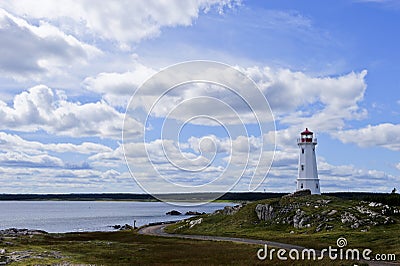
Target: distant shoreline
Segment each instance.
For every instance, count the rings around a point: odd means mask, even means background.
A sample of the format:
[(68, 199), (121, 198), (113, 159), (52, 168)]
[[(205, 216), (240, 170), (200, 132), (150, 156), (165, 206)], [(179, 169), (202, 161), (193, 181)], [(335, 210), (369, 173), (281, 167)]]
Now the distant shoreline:
[[(148, 202), (157, 202), (161, 201), (156, 197), (159, 196), (164, 200), (172, 202), (198, 202), (207, 201), (211, 198), (213, 193), (199, 193), (177, 194), (162, 194), (153, 196), (148, 194), (113, 193), (72, 193), (70, 194), (0, 194), (0, 201), (125, 201)], [(251, 201), (281, 197), (287, 193), (257, 192), (228, 192), (221, 196), (219, 195), (222, 193), (217, 193), (216, 200), (213, 202), (228, 202)], [(345, 199), (354, 199), (361, 200), (378, 201), (392, 197), (398, 202), (398, 194), (367, 192), (331, 192), (329, 193), (322, 193), (322, 195), (333, 196)]]
[[(156, 197), (160, 196), (161, 198), (169, 201), (184, 202), (188, 201), (193, 202), (198, 202), (207, 200), (213, 197), (213, 193), (199, 193), (177, 194), (162, 194), (153, 196), (148, 194), (113, 193), (81, 193), (83, 194), (75, 193), (70, 194), (0, 194), (0, 201), (131, 201), (156, 202), (161, 201)], [(229, 192), (221, 196), (221, 193), (215, 193), (217, 202), (232, 201), (257, 200), (268, 198), (279, 197), (287, 193), (265, 193), (257, 192), (253, 193), (243, 192), (244, 193), (239, 192), (237, 193)]]

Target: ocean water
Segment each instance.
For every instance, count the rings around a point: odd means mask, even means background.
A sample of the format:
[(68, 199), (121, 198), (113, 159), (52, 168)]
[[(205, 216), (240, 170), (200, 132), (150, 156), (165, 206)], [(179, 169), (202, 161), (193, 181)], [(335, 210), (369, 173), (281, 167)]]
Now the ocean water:
[(48, 232), (61, 232), (96, 231), (109, 231), (114, 230), (111, 226), (118, 224), (122, 225), (127, 224), (133, 225), (135, 219), (137, 226), (155, 222), (179, 220), (190, 217), (185, 215), (174, 216), (166, 215), (166, 211), (177, 210), (184, 214), (188, 211), (194, 211), (211, 213), (228, 205), (235, 205), (232, 203), (209, 203), (205, 205), (180, 207), (161, 202), (142, 202), (98, 201), (0, 201), (0, 229), (4, 229), (13, 227), (18, 228), (37, 229), (44, 230)]

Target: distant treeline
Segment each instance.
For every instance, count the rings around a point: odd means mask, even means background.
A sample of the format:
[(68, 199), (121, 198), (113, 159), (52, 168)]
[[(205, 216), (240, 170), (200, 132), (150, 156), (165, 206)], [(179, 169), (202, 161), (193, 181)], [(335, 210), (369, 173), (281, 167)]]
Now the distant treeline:
[(400, 194), (394, 193), (381, 193), (361, 192), (335, 192), (331, 193), (323, 193), (323, 195), (333, 196), (338, 197), (343, 199), (356, 200), (360, 200), (373, 202), (377, 202), (393, 206), (400, 206)]
[[(100, 194), (0, 194), (0, 200), (30, 201), (51, 200), (82, 201), (104, 201), (108, 200), (113, 201), (125, 201), (129, 200), (142, 201), (158, 201), (157, 197), (146, 194), (111, 193), (104, 193)], [(323, 195), (339, 197), (339, 198), (353, 200), (360, 200), (378, 202), (394, 206), (400, 206), (400, 194), (394, 193), (351, 192), (334, 192), (332, 193), (323, 193)], [(280, 197), (288, 193), (251, 192), (229, 192), (221, 196), (217, 197), (217, 200), (232, 201), (252, 201)], [(210, 193), (192, 193), (190, 194), (163, 194), (162, 198), (174, 201), (184, 201), (186, 200), (199, 201), (210, 198)]]
[(80, 201), (106, 200), (140, 200), (153, 201), (157, 200), (152, 196), (147, 194), (136, 194), (114, 193), (104, 193), (102, 194), (0, 194), (0, 200), (13, 200), (17, 201), (54, 200)]
[[(126, 200), (149, 201), (158, 201), (157, 196), (153, 196), (148, 194), (139, 194), (117, 193), (104, 193), (100, 194), (0, 194), (0, 200), (30, 201), (41, 200), (61, 200), (74, 201), (113, 200), (119, 200), (121, 201)], [(221, 196), (216, 196), (217, 200), (234, 201), (252, 201), (270, 198), (280, 197), (286, 193), (264, 193), (258, 192), (254, 193), (248, 192), (241, 193), (229, 192)], [(211, 198), (213, 193), (191, 193), (189, 194), (167, 194), (159, 195), (164, 199), (181, 201), (188, 200), (199, 201)]]

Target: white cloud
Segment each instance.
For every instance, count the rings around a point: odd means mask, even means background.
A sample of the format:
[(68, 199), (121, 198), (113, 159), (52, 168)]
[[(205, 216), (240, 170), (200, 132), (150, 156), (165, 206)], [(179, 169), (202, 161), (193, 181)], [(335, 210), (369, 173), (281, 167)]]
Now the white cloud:
[[(15, 131), (36, 131), (40, 129), (44, 130), (49, 133), (59, 135), (65, 135), (74, 137), (95, 136), (103, 138), (121, 139), (122, 126), (124, 115), (103, 101), (92, 103), (81, 104), (78, 102), (69, 102), (65, 97), (55, 93), (53, 90), (43, 85), (39, 85), (32, 88), (15, 96), (12, 107), (1, 101), (0, 102), (0, 129), (11, 129)], [(136, 136), (140, 136), (142, 127), (136, 121), (130, 120), (129, 125), (133, 128), (129, 128), (129, 134)]]
[(0, 165), (4, 166), (13, 167), (39, 168), (60, 168), (64, 166), (64, 164), (62, 160), (56, 157), (50, 156), (46, 154), (36, 155), (29, 155), (24, 153), (12, 152), (5, 153), (0, 153)]
[(140, 85), (152, 75), (155, 73), (155, 70), (138, 63), (135, 63), (132, 71), (123, 73), (100, 73), (95, 77), (89, 77), (84, 80), (83, 84), (86, 89), (97, 93), (101, 94), (106, 101), (110, 104), (114, 106), (121, 106), (125, 107), (129, 99), (129, 98)]
[(20, 150), (27, 151), (31, 153), (41, 153), (46, 151), (50, 151), (58, 153), (63, 153), (70, 152), (84, 154), (91, 154), (109, 151), (113, 150), (109, 147), (105, 146), (101, 144), (89, 142), (84, 142), (80, 144), (64, 143), (50, 143), (46, 144), (36, 141), (28, 141), (22, 138), (17, 135), (12, 134), (8, 134), (4, 132), (0, 132), (0, 147), (2, 151), (9, 150)]
[[(262, 69), (253, 66), (253, 68), (241, 69), (253, 79), (263, 91), (272, 107), (274, 114), (281, 124), (286, 123), (290, 127), (278, 131), (275, 138), (279, 149), (295, 150), (294, 145), (300, 131), (306, 127), (318, 129), (318, 132), (337, 133), (337, 129), (342, 128), (347, 120), (359, 119), (365, 116), (366, 111), (358, 105), (363, 99), (366, 87), (365, 79), (366, 71), (334, 77), (312, 77), (300, 72), (293, 72), (287, 69), (279, 69), (273, 70), (267, 67)], [(182, 86), (164, 95), (155, 107), (153, 111), (157, 116), (162, 117), (168, 115), (181, 121), (185, 121), (196, 114), (209, 114), (217, 119), (225, 125), (235, 120), (231, 111), (220, 107), (211, 100), (215, 99), (232, 107), (238, 108), (235, 101), (232, 97), (232, 92), (222, 87), (206, 84), (195, 83)], [(122, 97), (125, 93), (125, 99), (130, 92), (128, 82), (124, 82), (113, 84), (110, 80), (117, 74), (113, 73), (108, 74), (104, 73), (96, 78), (90, 78), (86, 82), (98, 88), (98, 92), (103, 93), (104, 97)], [(147, 90), (145, 95), (137, 103), (146, 107), (147, 112), (156, 100), (159, 92), (165, 90), (158, 82), (154, 90)], [(218, 140), (212, 138), (219, 152), (227, 151), (231, 148)], [(138, 84), (133, 73), (119, 74), (127, 78), (133, 84)], [(200, 138), (192, 138), (189, 144), (194, 151), (199, 144)], [(208, 125), (207, 120), (195, 119), (190, 123)], [(255, 99), (255, 108), (260, 108), (258, 102), (264, 99)], [(275, 133), (271, 132), (265, 132), (270, 138)], [(242, 116), (247, 110), (239, 109)], [(199, 100), (204, 95), (211, 98)], [(239, 123), (246, 123), (250, 121), (243, 119)], [(180, 111), (168, 113), (175, 108)], [(149, 70), (140, 65), (139, 69)], [(233, 147), (241, 147), (238, 142)], [(244, 89), (239, 87), (239, 94)], [(191, 100), (196, 99), (198, 104)]]
[(135, 183), (128, 173), (120, 173), (116, 170), (102, 171), (91, 169), (68, 169), (43, 167), (27, 168), (23, 166), (19, 167), (16, 165), (12, 167), (4, 167), (0, 166), (0, 180), (2, 184), (1, 189), (4, 193), (63, 193), (68, 192), (81, 193), (100, 192), (130, 192), (135, 193), (142, 192)]
[(57, 28), (45, 22), (39, 22), (38, 26), (30, 24), (23, 19), (15, 17), (4, 10), (0, 8), (0, 33), (2, 37), (0, 48), (2, 55), (0, 58), (0, 71), (7, 75), (17, 79), (36, 78), (40, 75), (53, 75), (65, 71), (66, 66), (70, 67), (86, 63), (88, 59), (101, 54), (100, 50), (92, 46), (82, 42), (70, 35), (65, 34)]
[(89, 0), (63, 0), (55, 2), (51, 0), (44, 0), (32, 2), (28, 0), (16, 1), (2, 1), (1, 6), (18, 15), (23, 16), (29, 19), (36, 19), (43, 20), (61, 27), (64, 31), (68, 31), (84, 38), (84, 36), (90, 32), (101, 39), (115, 40), (120, 43), (122, 48), (127, 48), (128, 44), (134, 42), (138, 42), (143, 39), (154, 37), (160, 34), (162, 27), (186, 26), (190, 26), (193, 20), (197, 18), (200, 12), (206, 12), (211, 8), (215, 7), (221, 11), (225, 8), (230, 8), (236, 5), (238, 1), (224, 0), (220, 1), (216, 0), (207, 0), (181, 1), (177, 0), (167, 1), (157, 1), (153, 0), (149, 1), (103, 1), (94, 3)]
[(366, 111), (357, 105), (363, 99), (366, 87), (365, 78), (367, 71), (365, 70), (359, 73), (352, 72), (348, 74), (336, 77), (313, 77), (301, 72), (293, 72), (287, 69), (280, 69), (276, 70), (266, 67), (264, 69), (254, 68), (243, 69), (258, 85), (265, 93), (266, 97), (270, 104), (275, 117), (282, 123), (290, 125), (295, 125), (303, 127), (305, 124), (317, 128), (321, 131), (335, 129), (343, 127), (345, 120), (358, 119), (365, 117)]
[(333, 136), (345, 143), (355, 143), (361, 147), (372, 147), (377, 146), (385, 148), (396, 151), (400, 151), (400, 125), (388, 123), (384, 123), (373, 126), (369, 125), (366, 127), (357, 129), (347, 130), (340, 131)]
[[(363, 99), (366, 88), (365, 78), (367, 70), (356, 73), (352, 72), (344, 75), (333, 77), (313, 77), (301, 72), (293, 72), (287, 69), (277, 69), (252, 67), (245, 69), (240, 69), (255, 81), (262, 91), (270, 104), (274, 115), (281, 123), (297, 129), (305, 127), (318, 128), (319, 132), (331, 132), (343, 128), (346, 120), (363, 119), (368, 112), (359, 105)], [(198, 114), (209, 115), (219, 120), (224, 124), (240, 124), (254, 121), (254, 111), (266, 113), (263, 97), (246, 98), (248, 86), (237, 85), (234, 89), (238, 94), (220, 86), (201, 83), (193, 83), (180, 86), (164, 93), (168, 86), (158, 82), (139, 97), (135, 102), (134, 107), (143, 106), (147, 113), (151, 109), (152, 114), (158, 117), (167, 116), (183, 121)], [(145, 78), (156, 71), (137, 63), (137, 70), (123, 73), (102, 73), (96, 77), (87, 78), (84, 83), (88, 89), (102, 94), (104, 99), (116, 105), (123, 103), (131, 96), (134, 88), (138, 87)], [(210, 120), (204, 119), (191, 120), (191, 123), (209, 125)], [(244, 105), (243, 99), (250, 100), (252, 111)], [(170, 80), (165, 80), (165, 84), (169, 84)], [(178, 80), (183, 77), (174, 77)], [(208, 106), (213, 106), (212, 110)]]

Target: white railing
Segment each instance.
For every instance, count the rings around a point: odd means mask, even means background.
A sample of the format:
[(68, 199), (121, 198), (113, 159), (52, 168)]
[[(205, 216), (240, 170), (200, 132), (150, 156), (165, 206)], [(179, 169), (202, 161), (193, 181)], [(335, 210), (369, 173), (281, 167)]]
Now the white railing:
[(317, 143), (317, 138), (313, 138), (310, 142), (306, 141), (306, 140), (305, 138), (303, 142), (302, 139), (303, 138), (297, 138), (297, 143)]

